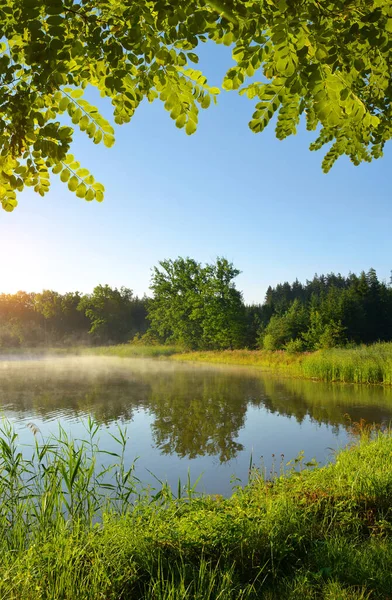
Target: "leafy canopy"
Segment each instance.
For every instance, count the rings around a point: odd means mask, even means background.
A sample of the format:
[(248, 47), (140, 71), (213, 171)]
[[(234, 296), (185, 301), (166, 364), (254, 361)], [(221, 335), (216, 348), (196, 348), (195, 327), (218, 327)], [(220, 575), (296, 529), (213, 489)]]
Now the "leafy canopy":
[(151, 285), (153, 296), (148, 305), (148, 318), (151, 324), (152, 331), (156, 333), (163, 339), (178, 343), (193, 349), (207, 349), (238, 348), (243, 344), (245, 329), (245, 315), (242, 294), (236, 289), (233, 280), (241, 273), (224, 258), (217, 258), (215, 263), (203, 266), (193, 259), (180, 257), (175, 260), (163, 260), (153, 270)]
[(221, 90), (208, 86), (205, 76), (192, 65), (198, 62), (197, 45), (209, 41), (231, 47), (234, 65), (228, 69), (222, 85), (225, 90), (237, 90), (254, 101), (255, 109), (249, 124), (253, 132), (261, 132), (276, 114), (276, 134), (279, 140), (295, 133), (301, 116), (305, 115), (307, 129), (317, 131), (312, 151), (329, 144), (323, 163), (323, 171), (328, 171), (339, 156), (347, 154), (354, 164), (380, 157), (391, 135), (392, 7), (389, 0), (173, 0), (20, 0), (2, 0), (0, 5), (0, 200), (5, 211), (12, 211), (17, 204), (16, 193), (29, 185), (42, 196), (48, 191), (51, 173), (55, 174), (81, 199), (102, 201), (105, 189), (70, 152), (74, 129), (71, 125), (79, 127), (95, 144), (103, 143), (110, 148), (114, 142), (114, 127), (83, 97), (86, 86), (92, 86), (111, 101), (115, 124), (128, 123), (142, 100), (160, 99), (176, 125), (190, 135), (197, 130), (199, 108), (207, 108)]

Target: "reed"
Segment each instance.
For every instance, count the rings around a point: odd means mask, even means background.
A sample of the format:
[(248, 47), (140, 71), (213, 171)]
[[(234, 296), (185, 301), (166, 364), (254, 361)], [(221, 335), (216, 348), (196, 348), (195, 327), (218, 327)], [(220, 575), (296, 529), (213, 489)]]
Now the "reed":
[(243, 365), (247, 365), (275, 371), (292, 376), (331, 382), (392, 385), (392, 343), (378, 343), (368, 346), (363, 345), (351, 348), (336, 348), (304, 353), (290, 353), (283, 351), (256, 351), (246, 350), (197, 352), (177, 354), (171, 357), (176, 360)]

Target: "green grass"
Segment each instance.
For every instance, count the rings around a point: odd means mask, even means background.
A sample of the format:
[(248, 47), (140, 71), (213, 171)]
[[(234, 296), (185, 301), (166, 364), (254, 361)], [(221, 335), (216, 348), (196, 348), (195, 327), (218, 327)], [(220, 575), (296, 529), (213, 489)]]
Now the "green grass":
[(125, 468), (126, 434), (119, 429), (117, 436), (118, 452), (110, 456), (115, 464), (102, 470), (99, 466), (106, 454), (99, 448), (96, 425), (89, 421), (85, 441), (75, 442), (60, 429), (58, 437), (42, 441), (37, 430), (33, 457), (27, 458), (21, 455), (16, 434), (8, 423), (4, 422), (0, 442), (0, 598), (10, 600), (111, 600), (126, 599), (169, 600), (189, 599), (325, 599), (386, 599), (391, 597), (392, 581), (392, 436), (380, 433), (372, 442), (366, 428), (360, 443), (341, 452), (334, 464), (321, 468), (306, 468), (301, 456), (293, 463), (295, 473), (280, 475), (269, 481), (263, 478), (261, 471), (251, 469), (250, 483), (244, 488), (237, 488), (230, 498), (198, 496), (189, 481), (174, 492), (163, 483), (155, 490), (144, 488), (134, 475), (133, 467)]
[(31, 357), (49, 355), (83, 355), (106, 356), (113, 356), (125, 358), (130, 357), (143, 357), (147, 358), (166, 357), (182, 352), (182, 347), (171, 345), (143, 345), (126, 343), (128, 344), (123, 344), (108, 346), (79, 346), (61, 347), (11, 348), (0, 348), (0, 356), (17, 356), (22, 355)]
[[(78, 353), (83, 354), (105, 356), (115, 356), (124, 358), (131, 357), (143, 357), (147, 358), (166, 357), (171, 356), (182, 351), (181, 346), (167, 345), (145, 345), (131, 344), (124, 344), (109, 346), (87, 347), (76, 349)], [(69, 353), (73, 353), (71, 349)]]
[(246, 365), (277, 371), (292, 376), (331, 382), (377, 384), (392, 385), (392, 343), (378, 343), (368, 346), (363, 345), (353, 348), (338, 348), (306, 353), (291, 354), (284, 351), (277, 351), (273, 352), (265, 351), (236, 350), (232, 351), (201, 352), (183, 353), (172, 357), (177, 360), (190, 360), (200, 362)]

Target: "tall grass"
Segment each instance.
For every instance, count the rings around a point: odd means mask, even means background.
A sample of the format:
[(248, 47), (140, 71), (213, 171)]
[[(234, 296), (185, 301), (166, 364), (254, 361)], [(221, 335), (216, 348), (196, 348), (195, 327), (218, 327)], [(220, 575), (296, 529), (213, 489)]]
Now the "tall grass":
[(178, 354), (173, 357), (177, 360), (191, 360), (201, 362), (247, 365), (278, 371), (289, 375), (330, 382), (377, 384), (392, 385), (392, 343), (378, 343), (368, 346), (364, 345), (352, 348), (338, 348), (322, 350), (310, 353), (288, 353), (284, 351), (255, 351), (243, 350), (212, 352), (198, 352)]
[[(251, 467), (249, 483), (243, 488), (237, 487), (230, 498), (198, 496), (189, 480), (174, 492), (163, 483), (156, 489), (145, 489), (134, 476), (133, 465), (125, 467), (127, 434), (120, 428), (115, 437), (119, 450), (111, 455), (99, 448), (98, 427), (90, 420), (84, 440), (73, 440), (61, 428), (57, 437), (44, 440), (35, 428), (35, 445), (21, 453), (17, 435), (8, 422), (3, 423), (0, 440), (0, 598), (10, 600), (88, 600), (149, 599), (153, 600), (206, 599), (329, 599), (389, 598), (392, 586), (392, 439), (389, 434), (373, 434), (368, 430), (360, 443), (339, 453), (335, 463), (323, 468), (305, 467), (302, 455), (293, 464), (293, 473), (267, 480), (257, 468)], [(101, 467), (109, 456), (114, 464)]]

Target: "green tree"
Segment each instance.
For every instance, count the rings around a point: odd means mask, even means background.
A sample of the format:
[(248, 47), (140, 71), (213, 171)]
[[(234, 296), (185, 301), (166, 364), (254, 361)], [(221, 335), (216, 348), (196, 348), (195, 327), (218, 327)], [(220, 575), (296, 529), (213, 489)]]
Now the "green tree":
[(80, 292), (66, 292), (61, 298), (61, 307), (64, 333), (70, 341), (74, 342), (84, 338), (89, 328), (89, 321), (83, 312), (79, 310), (79, 305), (82, 299)]
[(220, 258), (213, 264), (204, 266), (192, 259), (179, 257), (175, 260), (165, 260), (160, 262), (158, 267), (154, 267), (151, 285), (153, 296), (148, 305), (148, 317), (151, 323), (152, 330), (164, 339), (177, 342), (191, 348), (230, 348), (239, 347), (244, 342), (245, 330), (245, 312), (241, 293), (236, 290), (232, 280), (240, 273), (226, 259)]
[(319, 346), (320, 340), (324, 332), (325, 326), (323, 322), (322, 316), (319, 310), (312, 308), (309, 314), (309, 321), (307, 330), (302, 334), (302, 339), (303, 339), (307, 349), (312, 350), (316, 350)]
[(204, 303), (202, 318), (202, 327), (203, 331), (202, 344), (205, 348), (230, 349), (243, 347), (245, 342), (246, 316), (242, 293), (236, 289), (233, 281), (241, 272), (224, 258), (218, 258), (215, 264), (206, 266), (205, 270), (203, 291)]
[(95, 287), (92, 294), (83, 296), (78, 306), (78, 310), (82, 311), (90, 321), (90, 328), (89, 332), (93, 337), (94, 341), (102, 343), (115, 342), (117, 343), (129, 341), (137, 332), (140, 332), (138, 319), (135, 319), (135, 313), (134, 308), (139, 309), (139, 299), (134, 298), (132, 290), (123, 287), (119, 290), (106, 285), (100, 285)]
[(177, 126), (191, 135), (197, 128), (199, 108), (207, 108), (220, 91), (209, 86), (204, 75), (192, 66), (198, 62), (197, 45), (206, 41), (231, 47), (235, 64), (228, 69), (221, 86), (226, 90), (236, 90), (255, 102), (255, 110), (249, 125), (253, 132), (261, 132), (276, 114), (276, 136), (282, 139), (296, 132), (301, 116), (305, 115), (307, 128), (317, 132), (312, 151), (330, 143), (322, 168), (327, 172), (340, 155), (348, 155), (354, 164), (380, 157), (391, 134), (392, 9), (389, 0), (328, 0), (323, 2), (286, 0), (170, 0), (132, 0), (84, 0), (80, 3), (68, 0), (3, 0), (0, 7), (0, 200), (5, 210), (12, 211), (17, 204), (16, 193), (29, 185), (42, 196), (49, 190), (50, 173), (58, 175), (79, 198), (102, 201), (104, 189), (70, 152), (75, 125), (93, 141), (111, 147), (114, 142), (114, 127), (83, 97), (86, 87), (92, 86), (112, 102), (114, 121), (119, 125), (129, 122), (142, 100), (160, 99)]
[(159, 263), (159, 267), (154, 267), (150, 289), (153, 293), (153, 297), (148, 304), (148, 318), (151, 324), (151, 328), (163, 339), (178, 342), (190, 348), (198, 348), (203, 334), (201, 320), (202, 322), (203, 298), (202, 292), (203, 286), (203, 272), (201, 264), (192, 259), (179, 257), (175, 260), (164, 260)]
[(302, 338), (304, 342), (305, 347), (310, 350), (316, 350), (322, 348), (330, 348), (342, 345), (345, 341), (345, 329), (340, 320), (329, 319), (326, 323), (321, 312), (316, 309), (311, 309), (309, 316), (309, 325), (307, 331), (302, 334)]
[(287, 343), (301, 337), (306, 330), (308, 325), (308, 312), (305, 306), (296, 298), (287, 311), (280, 315), (276, 315), (272, 316), (266, 328), (261, 329), (259, 340), (259, 346), (266, 350), (275, 350), (284, 348)]

